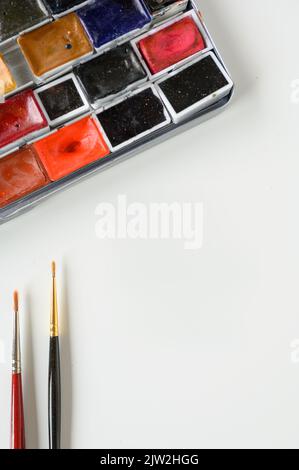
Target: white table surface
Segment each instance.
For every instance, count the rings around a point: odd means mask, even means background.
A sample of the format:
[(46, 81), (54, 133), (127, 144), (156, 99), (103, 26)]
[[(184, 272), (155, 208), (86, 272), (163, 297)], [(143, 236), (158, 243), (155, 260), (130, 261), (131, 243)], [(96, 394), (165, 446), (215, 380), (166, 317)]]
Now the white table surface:
[[(298, 150), (299, 104), (292, 103), (292, 83), (299, 78), (298, 35), (299, 2), (295, 0), (280, 2), (269, 0), (200, 0), (201, 8), (208, 26), (236, 82), (237, 90), (231, 106), (219, 116), (78, 185), (50, 199), (31, 212), (0, 227), (0, 417), (0, 448), (9, 446), (10, 409), (11, 300), (14, 288), (20, 290), (25, 409), (28, 447), (47, 448), (47, 383), (50, 292), (50, 261), (56, 259), (58, 267), (62, 362), (63, 404), (63, 446), (74, 448), (132, 448), (299, 447), (299, 365), (293, 341), (299, 338), (299, 263), (298, 186), (299, 154)], [(127, 195), (128, 202), (202, 202), (204, 209), (204, 237), (202, 249), (195, 251), (185, 250), (181, 240), (101, 240), (95, 235), (96, 206), (103, 201), (115, 203), (119, 194)]]

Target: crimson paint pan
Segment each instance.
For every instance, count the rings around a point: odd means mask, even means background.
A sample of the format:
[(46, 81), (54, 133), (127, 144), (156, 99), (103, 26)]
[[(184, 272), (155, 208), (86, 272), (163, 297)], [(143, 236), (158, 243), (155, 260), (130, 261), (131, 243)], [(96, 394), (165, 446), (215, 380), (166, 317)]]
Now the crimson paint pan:
[(18, 145), (47, 131), (48, 129), (48, 123), (38, 103), (32, 90), (26, 90), (6, 100), (0, 104), (0, 153), (6, 153), (9, 149)]
[(132, 45), (135, 51), (146, 70), (150, 79), (156, 79), (173, 70), (180, 67), (185, 63), (211, 50), (212, 45), (208, 35), (204, 27), (196, 13), (192, 10), (174, 19), (168, 21), (153, 29), (149, 32), (132, 41)]

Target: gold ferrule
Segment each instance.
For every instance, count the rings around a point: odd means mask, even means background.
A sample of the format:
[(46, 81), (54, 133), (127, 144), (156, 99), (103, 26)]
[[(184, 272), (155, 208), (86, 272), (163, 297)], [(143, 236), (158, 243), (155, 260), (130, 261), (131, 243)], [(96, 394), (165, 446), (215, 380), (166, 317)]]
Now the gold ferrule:
[(58, 314), (57, 297), (56, 280), (55, 273), (53, 273), (52, 278), (52, 303), (51, 307), (50, 326), (50, 336), (53, 337), (57, 337), (58, 335)]

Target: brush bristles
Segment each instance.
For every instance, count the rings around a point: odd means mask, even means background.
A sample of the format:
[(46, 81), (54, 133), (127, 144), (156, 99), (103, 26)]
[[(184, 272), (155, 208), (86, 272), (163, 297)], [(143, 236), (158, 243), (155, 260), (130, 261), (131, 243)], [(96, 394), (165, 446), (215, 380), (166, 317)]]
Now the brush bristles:
[(53, 260), (52, 265), (52, 277), (54, 278), (56, 275), (56, 264)]
[(17, 312), (18, 312), (19, 308), (19, 298), (18, 293), (19, 292), (15, 291), (13, 296), (14, 302), (14, 311)]

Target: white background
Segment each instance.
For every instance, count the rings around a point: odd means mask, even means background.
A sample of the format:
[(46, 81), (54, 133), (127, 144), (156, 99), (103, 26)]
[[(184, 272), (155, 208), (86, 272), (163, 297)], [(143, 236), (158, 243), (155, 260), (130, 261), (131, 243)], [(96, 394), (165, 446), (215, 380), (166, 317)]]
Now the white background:
[[(291, 342), (299, 336), (299, 298), (298, 153), (299, 104), (291, 103), (292, 81), (299, 78), (298, 37), (299, 0), (250, 0), (201, 0), (200, 4), (208, 26), (237, 84), (236, 96), (230, 107), (219, 116), (76, 186), (48, 200), (30, 213), (0, 227), (0, 388), (0, 448), (9, 446), (10, 399), (11, 307), (13, 289), (18, 288), (21, 294), (22, 347), (24, 364), (24, 392), (28, 447), (47, 448), (47, 382), (50, 293), (50, 261), (55, 258), (58, 264), (61, 333), (63, 400), (63, 446), (75, 448), (254, 447), (299, 447), (299, 364), (291, 361)], [(204, 241), (201, 251), (185, 251), (181, 241), (100, 240), (95, 236), (96, 206), (102, 201), (115, 203), (118, 194), (126, 194), (129, 202), (204, 202)]]

